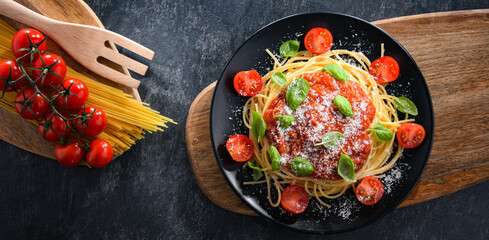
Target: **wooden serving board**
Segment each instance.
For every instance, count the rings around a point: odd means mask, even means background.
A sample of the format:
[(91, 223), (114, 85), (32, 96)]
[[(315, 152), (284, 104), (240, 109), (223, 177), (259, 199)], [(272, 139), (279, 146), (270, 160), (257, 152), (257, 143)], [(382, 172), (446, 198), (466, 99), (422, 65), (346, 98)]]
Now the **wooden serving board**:
[[(373, 23), (386, 31), (402, 44), (413, 57), (420, 68), (428, 84), (432, 97), (435, 115), (435, 128), (434, 143), (430, 159), (419, 183), (400, 207), (408, 206), (446, 195), (474, 185), (489, 179), (489, 85), (489, 9), (479, 10), (433, 13), (382, 20)], [(219, 206), (234, 212), (251, 215), (256, 215), (235, 194), (230, 188), (220, 171), (212, 150), (209, 126), (210, 108), (215, 82), (202, 91), (195, 99), (189, 111), (186, 129), (186, 139), (190, 162), (196, 179), (204, 194), (213, 202)]]
[[(42, 139), (38, 132), (37, 127), (31, 123), (23, 119), (18, 115), (10, 112), (0, 107), (0, 139), (5, 141), (18, 147), (45, 157), (54, 158), (54, 149), (56, 144), (48, 142)], [(15, 0), (27, 7), (48, 17), (62, 21), (90, 25), (100, 27), (104, 27), (98, 18), (89, 6), (82, 0)], [(140, 100), (140, 97), (136, 89), (132, 89), (105, 79), (91, 72), (78, 63), (55, 43), (48, 38), (48, 51), (62, 56), (68, 66), (81, 73), (91, 78), (108, 85), (121, 89), (127, 93), (131, 94), (135, 99)], [(0, 15), (0, 18), (8, 23), (16, 29), (20, 29), (29, 27), (4, 17)], [(129, 71), (118, 66), (119, 70), (129, 75)]]

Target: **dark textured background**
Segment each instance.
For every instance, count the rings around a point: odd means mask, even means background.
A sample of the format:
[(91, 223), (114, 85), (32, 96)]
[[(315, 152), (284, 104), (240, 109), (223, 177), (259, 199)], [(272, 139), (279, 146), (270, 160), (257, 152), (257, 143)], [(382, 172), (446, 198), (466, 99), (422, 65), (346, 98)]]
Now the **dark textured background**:
[(330, 236), (324, 236), (300, 233), (270, 223), (261, 218), (240, 215), (221, 209), (209, 201), (198, 188), (189, 165), (185, 142), (185, 125), (187, 113), (194, 97), (205, 87), (219, 77), (227, 61), (244, 40), (266, 24), (291, 14), (322, 11), (345, 13), (370, 21), (422, 13), (485, 8), (489, 8), (489, 0), (449, 1), (407, 0), (347, 1), (256, 1), (240, 0), (218, 1), (147, 1), (87, 0), (89, 4), (108, 29), (126, 36), (154, 50), (156, 54), (145, 77), (135, 76), (142, 80), (140, 91), (142, 99), (154, 108), (177, 121), (179, 125), (171, 125), (165, 132), (148, 135), (122, 156), (103, 169), (89, 169), (85, 167), (65, 168), (55, 162), (21, 150), (4, 142), (0, 142), (0, 239), (199, 239), (349, 239), (353, 238), (372, 239), (483, 239), (489, 237), (489, 182), (431, 201), (396, 210), (369, 226), (352, 232)]

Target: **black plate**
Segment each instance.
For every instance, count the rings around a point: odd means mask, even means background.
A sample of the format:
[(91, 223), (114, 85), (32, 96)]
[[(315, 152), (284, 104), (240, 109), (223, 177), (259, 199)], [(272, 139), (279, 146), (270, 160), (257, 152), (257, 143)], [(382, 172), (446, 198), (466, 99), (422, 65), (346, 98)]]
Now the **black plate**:
[[(426, 83), (417, 65), (405, 49), (395, 40), (381, 29), (363, 20), (346, 15), (327, 13), (310, 13), (290, 16), (272, 23), (258, 31), (239, 48), (227, 64), (216, 86), (212, 102), (210, 120), (211, 138), (216, 159), (227, 181), (239, 197), (254, 211), (265, 218), (274, 222), (297, 230), (320, 233), (334, 233), (348, 231), (365, 226), (382, 217), (395, 208), (408, 196), (422, 174), (430, 154), (433, 139), (434, 117), (431, 97)], [(233, 88), (233, 76), (240, 71), (254, 69), (263, 75), (271, 69), (273, 61), (266, 53), (266, 48), (277, 54), (282, 42), (292, 39), (297, 39), (302, 43), (306, 32), (315, 27), (321, 27), (329, 29), (333, 36), (334, 41), (332, 49), (345, 49), (363, 52), (372, 61), (380, 56), (380, 44), (384, 43), (386, 55), (391, 56), (398, 61), (400, 68), (400, 76), (396, 81), (388, 85), (390, 95), (405, 96), (413, 100), (420, 113), (414, 120), (425, 128), (427, 135), (422, 145), (415, 149), (406, 149), (396, 168), (396, 172), (389, 172), (389, 176), (394, 177), (400, 172), (402, 177), (390, 186), (383, 198), (374, 206), (363, 206), (355, 201), (353, 191), (349, 190), (339, 199), (326, 201), (334, 205), (331, 210), (319, 205), (316, 200), (312, 199), (308, 208), (304, 213), (297, 215), (288, 214), (281, 207), (275, 208), (271, 207), (267, 200), (266, 184), (244, 186), (242, 182), (251, 180), (251, 172), (248, 168), (242, 169), (243, 164), (233, 161), (225, 147), (226, 139), (236, 133), (249, 134), (241, 119), (241, 109), (248, 98), (239, 96)]]

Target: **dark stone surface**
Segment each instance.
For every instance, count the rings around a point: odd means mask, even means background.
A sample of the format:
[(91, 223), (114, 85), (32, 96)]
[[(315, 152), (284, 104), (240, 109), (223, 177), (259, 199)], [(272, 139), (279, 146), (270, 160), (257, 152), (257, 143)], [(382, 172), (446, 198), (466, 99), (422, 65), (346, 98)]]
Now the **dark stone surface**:
[(324, 236), (300, 233), (272, 224), (261, 218), (240, 215), (221, 209), (209, 201), (199, 189), (190, 168), (185, 143), (185, 127), (186, 115), (194, 97), (205, 87), (218, 78), (227, 61), (244, 40), (265, 24), (291, 14), (321, 11), (345, 13), (370, 21), (408, 15), (432, 12), (488, 8), (489, 0), (456, 1), (400, 0), (358, 1), (201, 1), (118, 1), (114, 0), (102, 1), (87, 0), (89, 4), (108, 29), (126, 36), (154, 50), (156, 54), (145, 77), (135, 76), (142, 80), (140, 91), (143, 100), (151, 104), (153, 108), (176, 120), (180, 124), (171, 126), (165, 132), (148, 135), (117, 160), (103, 169), (89, 169), (84, 167), (64, 168), (55, 162), (21, 150), (4, 142), (0, 143), (0, 239), (256, 239), (349, 239), (353, 238), (374, 239), (485, 239), (489, 234), (489, 208), (486, 202), (489, 197), (489, 181), (432, 201), (396, 210), (369, 226), (352, 232), (330, 236)]

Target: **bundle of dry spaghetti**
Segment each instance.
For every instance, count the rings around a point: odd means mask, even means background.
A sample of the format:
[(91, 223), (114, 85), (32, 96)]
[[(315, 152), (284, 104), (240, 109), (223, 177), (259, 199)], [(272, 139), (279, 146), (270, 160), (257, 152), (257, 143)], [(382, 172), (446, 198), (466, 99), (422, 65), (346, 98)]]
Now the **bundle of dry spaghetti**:
[[(158, 112), (150, 108), (148, 104), (133, 99), (131, 95), (125, 93), (121, 90), (96, 81), (85, 76), (68, 67), (67, 68), (66, 78), (76, 78), (82, 80), (88, 88), (90, 93), (85, 106), (97, 106), (105, 111), (107, 118), (107, 126), (104, 132), (97, 136), (97, 138), (104, 139), (111, 143), (114, 150), (115, 154), (120, 154), (127, 150), (134, 144), (136, 140), (143, 138), (143, 133), (148, 132), (163, 131), (163, 128), (167, 128), (167, 123), (176, 123), (171, 119), (163, 116)], [(17, 31), (0, 19), (0, 60), (11, 59), (15, 59), (11, 49), (11, 39)], [(4, 97), (0, 99), (0, 106), (16, 114), (17, 114), (12, 103), (18, 93), (12, 92), (7, 92)], [(38, 125), (37, 121), (31, 121), (33, 123)]]

